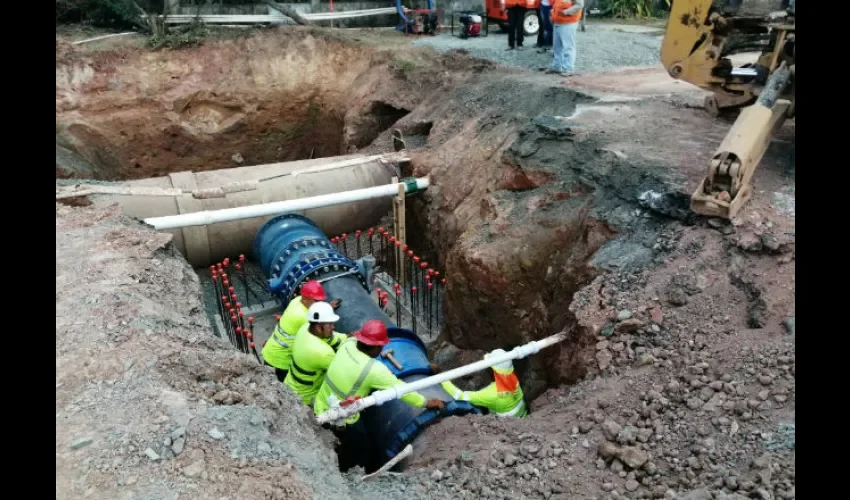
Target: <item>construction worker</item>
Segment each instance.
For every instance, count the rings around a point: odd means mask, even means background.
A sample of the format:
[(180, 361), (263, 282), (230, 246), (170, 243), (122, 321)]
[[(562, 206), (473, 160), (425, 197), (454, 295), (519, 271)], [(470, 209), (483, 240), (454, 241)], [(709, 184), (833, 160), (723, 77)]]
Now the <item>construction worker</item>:
[(545, 72), (567, 76), (575, 71), (576, 49), (576, 39), (578, 24), (583, 14), (584, 0), (553, 0), (551, 15), (551, 19), (553, 26), (553, 62), (551, 68)]
[[(266, 364), (275, 368), (275, 373), (279, 381), (284, 382), (288, 371), (291, 359), (292, 343), (296, 334), (302, 326), (307, 323), (307, 314), (309, 307), (318, 301), (326, 301), (327, 297), (321, 284), (315, 281), (308, 281), (302, 287), (299, 296), (290, 301), (275, 329), (263, 348), (261, 354)], [(330, 303), (334, 308), (338, 307), (339, 299)]]
[[(524, 417), (528, 414), (523, 393), (511, 361), (507, 360), (492, 367), (495, 381), (479, 391), (463, 391), (459, 389), (450, 381), (442, 382), (442, 386), (455, 400), (467, 401), (476, 406), (487, 409), (490, 413), (500, 416)], [(487, 359), (505, 353), (503, 349), (496, 349), (483, 358)]]
[(315, 302), (309, 308), (306, 316), (308, 322), (299, 329), (292, 344), (290, 367), (284, 383), (300, 396), (304, 404), (312, 406), (314, 398), (324, 380), (324, 375), (335, 355), (338, 348), (347, 335), (334, 332), (335, 323), (341, 318), (335, 314), (331, 305), (326, 302)]
[[(386, 324), (377, 320), (366, 321), (363, 327), (344, 342), (329, 367), (314, 402), (314, 413), (319, 416), (330, 408), (348, 400), (365, 397), (373, 391), (386, 389), (403, 383), (391, 373), (389, 369), (376, 359), (380, 354), (383, 347), (389, 343)], [(344, 471), (359, 463), (371, 463), (369, 452), (374, 451), (359, 413), (349, 417), (341, 427), (331, 428), (340, 441), (339, 454), (340, 469)], [(445, 405), (440, 399), (428, 400), (416, 391), (404, 395), (400, 399), (411, 406), (432, 409), (444, 409)], [(358, 460), (357, 455), (365, 458)]]

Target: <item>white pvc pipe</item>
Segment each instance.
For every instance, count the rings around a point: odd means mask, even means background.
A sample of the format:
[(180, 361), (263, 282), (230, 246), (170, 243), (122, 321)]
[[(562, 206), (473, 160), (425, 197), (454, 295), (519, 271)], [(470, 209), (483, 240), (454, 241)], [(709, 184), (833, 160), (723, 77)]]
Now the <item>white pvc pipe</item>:
[(346, 407), (333, 407), (316, 418), (319, 424), (342, 422), (345, 419), (369, 407), (382, 404), (398, 398), (409, 393), (414, 392), (488, 368), (508, 360), (521, 359), (538, 352), (542, 349), (553, 345), (566, 339), (566, 334), (562, 332), (543, 339), (519, 346), (503, 354), (494, 356), (426, 378), (392, 387), (388, 389), (377, 391), (366, 397), (358, 400)]
[[(397, 195), (399, 185), (404, 185), (408, 192), (414, 191), (403, 182), (369, 188), (328, 194), (305, 198), (217, 210), (212, 210), (167, 216), (147, 218), (144, 222), (159, 230), (193, 226), (198, 226), (243, 219), (289, 213), (359, 201)], [(430, 185), (429, 178), (424, 177), (416, 179), (416, 190), (426, 189)]]

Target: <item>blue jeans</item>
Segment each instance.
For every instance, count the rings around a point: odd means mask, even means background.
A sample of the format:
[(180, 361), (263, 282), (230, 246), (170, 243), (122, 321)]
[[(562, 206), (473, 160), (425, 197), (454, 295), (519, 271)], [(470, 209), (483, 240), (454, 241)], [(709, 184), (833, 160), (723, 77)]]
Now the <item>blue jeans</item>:
[(571, 72), (575, 70), (574, 68), (576, 56), (576, 38), (578, 22), (566, 24), (554, 24), (553, 29), (553, 61), (552, 70), (560, 72)]
[(540, 20), (541, 18), (540, 31), (541, 35), (538, 41), (539, 45), (546, 47), (552, 46), (552, 36), (553, 38), (552, 29), (551, 14), (552, 6), (545, 6), (541, 5), (539, 8)]

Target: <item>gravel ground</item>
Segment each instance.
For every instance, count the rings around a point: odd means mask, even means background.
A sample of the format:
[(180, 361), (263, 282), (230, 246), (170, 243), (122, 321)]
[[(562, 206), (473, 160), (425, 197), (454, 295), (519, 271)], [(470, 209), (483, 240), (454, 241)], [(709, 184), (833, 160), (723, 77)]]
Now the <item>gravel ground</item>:
[[(663, 31), (637, 33), (621, 31), (633, 27), (619, 27), (615, 25), (591, 25), (587, 26), (587, 32), (578, 32), (576, 71), (589, 71), (628, 66), (646, 66), (659, 64), (660, 49)], [(523, 68), (536, 69), (550, 65), (552, 57), (551, 51), (541, 54), (533, 48), (537, 38), (526, 39), (524, 50), (518, 51), (506, 51), (507, 43), (507, 33), (501, 33), (498, 27), (492, 25), (489, 36), (464, 40), (446, 33), (435, 37), (423, 37), (412, 43), (417, 46), (430, 46), (440, 51), (465, 50), (471, 55), (506, 65)]]

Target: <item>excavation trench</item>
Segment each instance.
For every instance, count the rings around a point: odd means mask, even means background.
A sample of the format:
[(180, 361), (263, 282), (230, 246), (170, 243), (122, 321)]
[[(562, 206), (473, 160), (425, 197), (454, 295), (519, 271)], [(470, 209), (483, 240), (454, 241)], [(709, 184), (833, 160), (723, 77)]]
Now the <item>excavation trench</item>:
[[(598, 153), (599, 144), (576, 145), (568, 125), (557, 119), (529, 123), (530, 118), (544, 112), (568, 117), (586, 97), (565, 89), (530, 89), (512, 104), (532, 115), (514, 117), (502, 124), (493, 119), (505, 110), (481, 106), (479, 116), (469, 117), (466, 105), (493, 90), (510, 96), (516, 89), (501, 81), (461, 90), (451, 99), (434, 100), (422, 84), (393, 68), (389, 57), (325, 38), (282, 34), (275, 37), (258, 37), (163, 55), (123, 54), (57, 54), (57, 178), (121, 181), (138, 180), (151, 186), (176, 173), (192, 171), (199, 185), (244, 177), (244, 165), (257, 165), (391, 151), (389, 129), (402, 128), (411, 149), (434, 142), (440, 150), (410, 153), (413, 175), (432, 177), (432, 188), (408, 201), (407, 218), (410, 246), (446, 278), (439, 321), (423, 340), (431, 358), (447, 369), (474, 361), (493, 348), (507, 349), (565, 330), (568, 341), (515, 364), (534, 418), (534, 400), (548, 388), (583, 378), (596, 336), (577, 324), (569, 308), (573, 294), (600, 272), (591, 262), (596, 251), (617, 235), (599, 211), (608, 209), (599, 199), (626, 198), (610, 185), (600, 185), (598, 170), (612, 169), (618, 158)], [(240, 267), (256, 285), (253, 297), (246, 289), (238, 292), (247, 307), (257, 309), (256, 344), (266, 341), (283, 304), (268, 304), (273, 298), (261, 290), (271, 271), (256, 266), (250, 247), (262, 220), (254, 220), (252, 226), (208, 227), (210, 250), (200, 272), (210, 318), (219, 315), (219, 295), (212, 285), (207, 264), (244, 253), (249, 260)], [(329, 237), (380, 226), (390, 207), (386, 205), (355, 206), (326, 212), (326, 218), (310, 214)], [(344, 179), (333, 186), (309, 183), (286, 196), (302, 197), (362, 187)], [(479, 388), (490, 382), (490, 373), (484, 371), (456, 382), (465, 389)], [(370, 178), (352, 173), (357, 182), (381, 184), (406, 169)], [(390, 314), (391, 321), (409, 325), (412, 318)], [(218, 334), (226, 335), (226, 325), (218, 325)], [(238, 203), (250, 204), (250, 193)]]
[(178, 51), (161, 54), (98, 52), (87, 54), (57, 49), (56, 178), (84, 178), (104, 180), (144, 179), (181, 171), (201, 172), (227, 168), (337, 156), (354, 152), (370, 145), (381, 133), (406, 116), (423, 95), (411, 92), (409, 82), (393, 76), (388, 57), (362, 48), (308, 35), (283, 32), (268, 36), (208, 44), (191, 51)]

